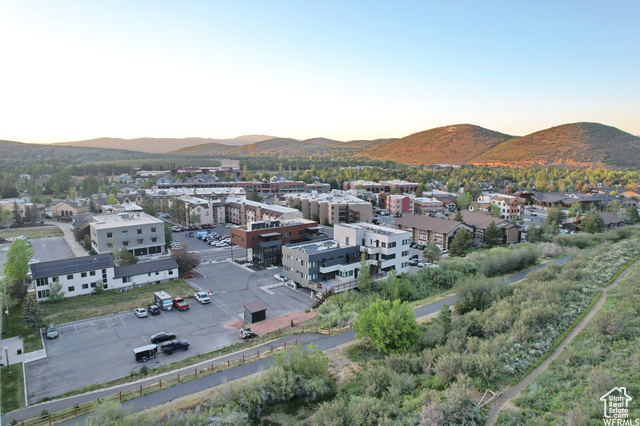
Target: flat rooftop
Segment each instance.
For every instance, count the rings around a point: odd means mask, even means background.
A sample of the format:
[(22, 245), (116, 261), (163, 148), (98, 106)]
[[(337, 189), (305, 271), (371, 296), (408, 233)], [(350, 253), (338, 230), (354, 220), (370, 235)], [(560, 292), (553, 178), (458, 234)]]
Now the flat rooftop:
[(138, 213), (125, 213), (109, 215), (100, 215), (94, 217), (94, 221), (90, 225), (97, 229), (107, 229), (117, 227), (124, 227), (149, 224), (163, 225), (163, 221), (147, 214), (142, 212)]
[(313, 254), (323, 252), (328, 252), (334, 250), (341, 249), (354, 246), (347, 245), (334, 240), (322, 240), (324, 241), (319, 241), (288, 246), (287, 247), (293, 250), (308, 254)]
[(383, 235), (397, 235), (404, 234), (411, 235), (406, 231), (392, 228), (388, 228), (383, 226), (366, 223), (362, 222), (356, 223), (339, 223), (334, 225), (334, 227), (341, 226), (353, 229), (365, 229), (371, 232)]

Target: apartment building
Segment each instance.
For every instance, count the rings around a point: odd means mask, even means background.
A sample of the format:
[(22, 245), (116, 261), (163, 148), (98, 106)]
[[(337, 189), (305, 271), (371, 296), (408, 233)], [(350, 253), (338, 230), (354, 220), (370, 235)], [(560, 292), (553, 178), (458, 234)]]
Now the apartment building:
[(494, 205), (499, 208), (500, 218), (508, 220), (515, 219), (521, 219), (524, 215), (524, 200), (522, 200), (517, 197), (503, 194), (490, 193), (484, 194), (483, 192), (476, 200), (479, 209), (483, 210), (482, 205)]
[(411, 199), (411, 206), (410, 211), (416, 215), (429, 216), (442, 215), (449, 211), (449, 205), (445, 206), (445, 203), (442, 201), (434, 198), (422, 197), (415, 197)]
[(433, 242), (442, 249), (448, 249), (452, 239), (460, 229), (465, 228), (470, 231), (473, 231), (472, 227), (466, 225), (460, 222), (421, 215), (412, 214), (398, 218), (395, 222), (396, 229), (404, 230), (410, 233), (412, 242), (423, 245)]
[(364, 256), (372, 274), (389, 272), (394, 269), (399, 273), (408, 272), (410, 234), (404, 231), (391, 229), (366, 223), (355, 223), (351, 224), (335, 224), (334, 229), (334, 239), (294, 245), (282, 247), (284, 276), (300, 285), (319, 291), (323, 291), (357, 280), (360, 269), (362, 256)]
[(509, 244), (521, 242), (521, 227), (505, 219), (497, 218), (487, 213), (477, 212), (466, 210), (461, 210), (461, 214), (463, 218), (462, 222), (471, 228), (474, 236), (473, 245), (476, 246), (484, 246), (485, 242), (485, 233), (487, 228), (491, 222), (494, 222), (497, 227), (501, 232), (501, 244)]
[(405, 195), (401, 195), (381, 194), (379, 197), (379, 203), (380, 207), (386, 209), (392, 215), (400, 215), (404, 213), (409, 213), (411, 209), (412, 201), (410, 196)]
[(51, 287), (54, 283), (60, 283), (64, 297), (70, 297), (91, 294), (100, 282), (106, 290), (115, 289), (129, 289), (174, 279), (178, 277), (178, 266), (175, 260), (171, 258), (138, 263), (139, 264), (116, 267), (111, 254), (100, 254), (96, 255), (37, 263), (30, 266), (32, 277), (35, 283), (35, 293), (37, 301), (47, 301), (49, 296)]
[(245, 198), (227, 198), (225, 205), (225, 217), (227, 222), (233, 223), (239, 225), (245, 225), (251, 222), (256, 222), (264, 220), (277, 220), (302, 219), (303, 215), (299, 210), (283, 206), (266, 204), (249, 200)]
[(303, 217), (324, 224), (350, 223), (371, 221), (373, 208), (372, 204), (342, 191), (334, 190), (332, 192), (324, 194), (311, 193), (297, 194), (287, 194), (287, 203), (291, 206), (295, 206), (299, 207)]
[(306, 240), (309, 235), (314, 235), (321, 231), (316, 222), (304, 219), (292, 219), (290, 220), (266, 220), (247, 223), (246, 225), (234, 226), (230, 228), (231, 236), (231, 243), (243, 248), (247, 249), (247, 259), (250, 259), (254, 264), (266, 267), (270, 265), (281, 265), (282, 261), (282, 245)]
[(108, 215), (100, 215), (95, 217), (93, 222), (89, 224), (93, 251), (99, 254), (110, 253), (114, 250), (121, 250), (124, 246), (131, 253), (138, 257), (165, 254), (165, 245), (164, 222), (161, 220), (142, 212), (138, 213), (127, 213)]
[(397, 180), (374, 182), (362, 180), (352, 180), (343, 182), (343, 190), (347, 191), (348, 190), (363, 189), (376, 194), (396, 192), (405, 193), (415, 193), (419, 186), (418, 183), (395, 179)]
[[(195, 225), (197, 226), (205, 224), (210, 225), (217, 225), (225, 223), (225, 204), (220, 200), (208, 200), (194, 196), (182, 195), (175, 198), (170, 202), (182, 202), (185, 206), (185, 223), (188, 225)], [(198, 219), (194, 221), (191, 221), (192, 217)]]

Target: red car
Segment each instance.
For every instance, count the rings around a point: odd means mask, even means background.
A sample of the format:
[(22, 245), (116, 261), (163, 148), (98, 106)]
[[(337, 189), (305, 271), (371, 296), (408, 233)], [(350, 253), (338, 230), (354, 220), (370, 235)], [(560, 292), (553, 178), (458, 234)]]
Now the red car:
[(179, 298), (179, 297), (173, 299), (173, 306), (180, 311), (187, 310), (191, 309), (190, 308), (188, 303), (183, 300), (183, 298)]

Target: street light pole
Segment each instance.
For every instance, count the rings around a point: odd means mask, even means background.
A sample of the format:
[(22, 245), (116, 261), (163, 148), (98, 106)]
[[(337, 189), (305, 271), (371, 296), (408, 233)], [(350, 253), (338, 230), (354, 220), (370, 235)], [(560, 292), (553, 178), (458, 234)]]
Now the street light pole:
[(6, 356), (7, 371), (7, 374), (11, 374), (9, 359), (8, 354), (8, 346), (7, 346), (4, 347)]
[(9, 314), (9, 310), (8, 305), (7, 303), (5, 312), (7, 319), (7, 334), (10, 334)]

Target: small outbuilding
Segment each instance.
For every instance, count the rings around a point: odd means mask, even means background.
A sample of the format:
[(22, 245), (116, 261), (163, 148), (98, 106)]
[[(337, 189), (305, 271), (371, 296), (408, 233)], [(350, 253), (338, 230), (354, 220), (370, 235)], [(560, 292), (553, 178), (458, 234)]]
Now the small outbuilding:
[(262, 302), (258, 301), (253, 301), (244, 304), (244, 320), (250, 323), (255, 323), (266, 319), (266, 308)]

